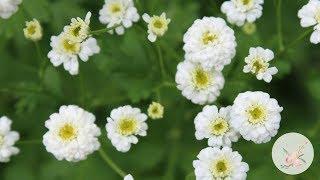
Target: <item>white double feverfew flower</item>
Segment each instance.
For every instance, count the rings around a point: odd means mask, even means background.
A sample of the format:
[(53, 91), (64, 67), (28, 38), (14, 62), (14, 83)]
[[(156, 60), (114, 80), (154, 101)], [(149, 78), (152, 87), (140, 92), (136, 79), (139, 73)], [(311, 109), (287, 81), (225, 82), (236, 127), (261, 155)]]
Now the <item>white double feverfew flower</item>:
[(239, 131), (243, 138), (249, 141), (253, 141), (255, 143), (265, 143), (271, 140), (277, 133), (280, 126), (281, 117), (280, 112), (284, 109), (279, 106), (276, 99), (270, 98), (269, 94), (259, 91), (252, 92), (248, 91), (238, 95), (235, 100), (230, 114), (231, 118), (231, 124)]
[(12, 16), (12, 15), (18, 11), (18, 5), (23, 1), (21, 0), (0, 0), (0, 17), (4, 19), (7, 19)]
[(24, 35), (27, 39), (29, 39), (33, 41), (37, 41), (41, 39), (43, 34), (41, 25), (40, 24), (38, 20), (36, 19), (31, 20), (33, 21), (27, 21), (26, 23), (26, 27), (23, 29)]
[(185, 44), (184, 44), (183, 48), (186, 53), (185, 58), (191, 61), (201, 63), (204, 68), (209, 69), (214, 67), (218, 70), (222, 70), (225, 65), (230, 64), (231, 60), (235, 55), (236, 51), (236, 43), (235, 39), (234, 32), (231, 28), (227, 26), (226, 22), (221, 18), (209, 17), (205, 17), (202, 19), (197, 19), (185, 34), (183, 40)]
[(320, 41), (320, 1), (318, 0), (310, 0), (307, 4), (302, 7), (298, 12), (298, 16), (300, 19), (300, 23), (302, 27), (308, 27), (313, 26), (314, 31), (313, 32), (311, 35), (310, 40), (311, 43), (318, 44)]
[(133, 176), (130, 174), (129, 174), (125, 176), (123, 180), (134, 180)]
[(246, 174), (249, 170), (248, 164), (242, 161), (242, 156), (236, 151), (232, 151), (232, 149), (228, 147), (223, 147), (222, 149), (215, 147), (208, 147), (201, 150), (197, 157), (199, 159), (193, 161), (193, 167), (195, 168), (195, 172), (196, 180), (223, 180), (221, 179), (230, 180), (245, 180), (248, 174)]
[(269, 67), (269, 62), (274, 59), (274, 54), (271, 50), (267, 49), (264, 49), (260, 47), (255, 47), (257, 48), (250, 48), (249, 51), (249, 55), (245, 58), (245, 62), (248, 64), (244, 66), (243, 71), (243, 72), (247, 73), (251, 73), (255, 75), (259, 81), (263, 79), (266, 82), (270, 83), (272, 79), (272, 75), (275, 75), (278, 71), (279, 70), (275, 67)]
[(168, 18), (166, 18), (166, 13), (163, 13), (159, 16), (153, 15), (155, 16), (150, 17), (149, 15), (145, 13), (142, 17), (145, 22), (148, 23), (148, 37), (149, 41), (154, 42), (156, 41), (157, 37), (159, 37), (163, 36), (168, 29), (168, 24), (169, 24), (171, 20)]
[(221, 72), (216, 70), (214, 68), (206, 69), (202, 67), (200, 63), (198, 63), (191, 61), (186, 60), (178, 64), (177, 68), (177, 72), (175, 78), (177, 84), (177, 88), (182, 91), (182, 95), (196, 104), (201, 104), (201, 105), (215, 101), (220, 94), (220, 90), (224, 87), (224, 78)]
[(51, 37), (51, 44), (52, 50), (48, 53), (48, 57), (53, 65), (57, 67), (63, 64), (65, 70), (66, 70), (72, 75), (77, 75), (79, 72), (79, 66), (78, 57), (85, 62), (89, 60), (89, 57), (100, 52), (100, 47), (99, 47), (95, 38), (89, 36), (89, 26), (91, 14), (92, 13), (88, 12), (84, 21), (80, 18), (72, 19), (70, 25), (64, 27), (64, 31), (60, 35)]
[(10, 157), (19, 153), (19, 149), (15, 147), (14, 146), (15, 142), (19, 140), (19, 133), (15, 131), (11, 131), (11, 127), (12, 121), (8, 118), (6, 116), (2, 116), (0, 119), (0, 162), (4, 162), (2, 163), (8, 162), (10, 161)]
[(122, 152), (126, 152), (130, 150), (132, 144), (138, 144), (138, 136), (146, 136), (148, 127), (145, 121), (147, 120), (147, 115), (141, 112), (139, 108), (134, 108), (129, 105), (127, 105), (112, 110), (110, 115), (107, 119), (106, 129), (107, 131), (107, 135), (113, 145), (118, 151)]
[(263, 8), (262, 6), (264, 2), (264, 0), (230, 0), (224, 2), (221, 7), (221, 11), (225, 14), (226, 14), (228, 22), (235, 24), (238, 26), (242, 26), (246, 22), (252, 23), (262, 16), (262, 12)]
[(206, 105), (203, 109), (196, 117), (194, 121), (196, 130), (195, 135), (197, 139), (197, 140), (208, 139), (208, 145), (210, 146), (217, 147), (226, 146), (231, 147), (231, 143), (233, 142), (237, 142), (239, 138), (239, 134), (235, 128), (230, 124), (230, 114), (231, 106), (225, 107), (220, 108), (220, 110), (215, 106), (214, 105), (210, 106)]
[(55, 113), (50, 116), (50, 119), (45, 122), (45, 125), (48, 130), (43, 137), (43, 143), (45, 146), (47, 151), (53, 154), (59, 161), (64, 159), (68, 161), (75, 162), (86, 159), (88, 155), (92, 153), (100, 148), (100, 144), (97, 137), (101, 134), (100, 130), (94, 122), (96, 117), (91, 113), (86, 111), (79, 107), (75, 105), (69, 105), (67, 106), (61, 106), (58, 113)]
[[(117, 26), (114, 31), (119, 35), (120, 35), (124, 34), (125, 30), (125, 28), (128, 28), (132, 26), (133, 22), (137, 22), (138, 21), (140, 17), (134, 4), (133, 0), (105, 0), (105, 3), (103, 7), (99, 12), (100, 16), (99, 17), (100, 22), (104, 24), (107, 24), (107, 28), (111, 28)], [(110, 30), (109, 33), (113, 33), (113, 30)]]

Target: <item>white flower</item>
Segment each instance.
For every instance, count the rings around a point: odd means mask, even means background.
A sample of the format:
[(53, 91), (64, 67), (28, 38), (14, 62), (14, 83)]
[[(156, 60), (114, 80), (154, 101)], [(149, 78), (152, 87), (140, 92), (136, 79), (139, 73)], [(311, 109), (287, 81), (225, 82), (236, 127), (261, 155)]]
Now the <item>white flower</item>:
[(264, 81), (269, 83), (272, 79), (272, 75), (275, 75), (278, 71), (279, 70), (275, 67), (270, 67), (269, 69), (269, 61), (273, 60), (274, 56), (274, 54), (271, 50), (267, 49), (264, 49), (260, 47), (255, 47), (257, 48), (250, 48), (249, 53), (249, 55), (245, 58), (245, 62), (248, 64), (244, 66), (243, 71), (243, 72), (247, 73), (251, 73), (255, 75), (259, 81), (263, 79)]
[(63, 33), (57, 36), (52, 36), (50, 46), (51, 44), (52, 50), (48, 53), (48, 57), (53, 65), (57, 67), (63, 64), (65, 70), (66, 70), (72, 75), (77, 75), (79, 70), (79, 66), (78, 57), (84, 62), (88, 61), (89, 57), (100, 52), (100, 47), (99, 47), (95, 38), (90, 37), (84, 41), (80, 43), (72, 40), (74, 39), (67, 34)]
[(129, 174), (125, 176), (123, 180), (134, 180), (133, 176), (130, 174)]
[(106, 129), (108, 138), (110, 139), (113, 145), (118, 151), (122, 152), (126, 152), (130, 150), (132, 144), (137, 144), (138, 140), (137, 136), (146, 136), (148, 127), (145, 121), (147, 120), (147, 115), (141, 113), (140, 109), (131, 107), (130, 105), (126, 105), (112, 110), (110, 115), (107, 119)]
[(0, 17), (4, 19), (8, 19), (10, 17), (16, 12), (17, 12), (18, 8), (18, 5), (23, 1), (21, 0), (0, 0)]
[(258, 143), (265, 143), (271, 140), (271, 138), (275, 136), (280, 126), (281, 117), (280, 112), (284, 109), (279, 106), (276, 99), (270, 98), (269, 94), (259, 91), (252, 92), (248, 91), (238, 95), (235, 100), (230, 114), (231, 118), (231, 123), (240, 133), (244, 139)]
[(85, 20), (83, 20), (79, 17), (75, 18), (72, 18), (71, 21), (70, 25), (65, 26), (64, 28), (64, 32), (69, 35), (69, 36), (72, 40), (73, 41), (77, 42), (81, 42), (86, 39), (89, 35), (90, 28), (89, 26), (90, 24), (91, 12), (88, 12), (86, 15)]
[(197, 157), (199, 159), (193, 161), (193, 167), (195, 168), (195, 172), (196, 180), (245, 180), (247, 175), (247, 171), (249, 171), (249, 167), (247, 163), (242, 162), (242, 156), (236, 151), (232, 151), (232, 149), (228, 147), (224, 147), (220, 149), (216, 147), (208, 147), (201, 150)]
[(161, 104), (156, 102), (152, 102), (152, 104), (150, 104), (147, 111), (148, 111), (148, 116), (152, 119), (158, 119), (163, 118), (164, 108)]
[(231, 60), (235, 55), (236, 51), (236, 43), (235, 39), (234, 32), (231, 28), (227, 26), (225, 21), (221, 18), (209, 17), (205, 17), (202, 19), (197, 19), (185, 34), (183, 40), (185, 44), (184, 44), (183, 48), (186, 53), (185, 58), (192, 61), (202, 63), (203, 67), (209, 69), (214, 67), (218, 70), (222, 70), (225, 65), (230, 64)]
[[(115, 32), (119, 35), (120, 35), (124, 34), (125, 28), (128, 28), (132, 26), (133, 22), (137, 22), (138, 21), (140, 17), (134, 5), (133, 0), (105, 0), (105, 3), (103, 7), (99, 12), (100, 16), (99, 17), (100, 22), (104, 24), (107, 24), (107, 28), (110, 28), (119, 25), (116, 29), (115, 27)], [(111, 30), (110, 33), (113, 33), (113, 30)]]
[(12, 155), (15, 155), (19, 153), (19, 149), (15, 147), (14, 146), (15, 142), (19, 140), (19, 133), (15, 131), (11, 131), (11, 125), (12, 121), (8, 118), (6, 116), (2, 116), (0, 119), (0, 162), (9, 162)]
[(29, 39), (33, 41), (37, 41), (41, 39), (42, 37), (42, 28), (40, 24), (37, 19), (33, 19), (32, 21), (27, 21), (26, 23), (26, 27), (23, 29), (24, 35), (27, 39)]
[(214, 105), (210, 106), (206, 105), (203, 109), (196, 117), (194, 121), (196, 130), (195, 135), (198, 141), (206, 138), (208, 139), (208, 145), (210, 146), (217, 147), (226, 146), (231, 147), (231, 143), (233, 142), (237, 142), (239, 138), (239, 134), (236, 130), (230, 123), (230, 114), (231, 106), (225, 107), (220, 108), (220, 110), (215, 106)]
[(314, 31), (311, 36), (310, 38), (310, 42), (316, 44), (318, 44), (320, 41), (320, 1), (318, 0), (310, 0), (307, 4), (302, 7), (298, 12), (298, 16), (301, 20), (300, 21), (301, 26), (303, 27), (307, 27), (314, 26)]
[(169, 24), (171, 20), (166, 18), (166, 13), (163, 13), (159, 16), (153, 15), (155, 16), (150, 17), (149, 15), (145, 13), (142, 17), (145, 22), (148, 23), (148, 37), (149, 41), (154, 42), (156, 41), (157, 37), (159, 37), (163, 36), (168, 29), (168, 24)]
[(186, 60), (178, 64), (177, 68), (177, 72), (175, 78), (177, 84), (177, 88), (182, 91), (182, 95), (196, 104), (200, 104), (202, 105), (207, 103), (211, 103), (216, 100), (216, 98), (220, 95), (220, 91), (224, 85), (224, 78), (221, 72), (217, 71), (213, 68), (207, 70), (202, 67), (201, 64)]
[(264, 2), (264, 0), (230, 0), (224, 2), (221, 7), (221, 11), (225, 14), (226, 14), (228, 22), (235, 24), (238, 26), (241, 26), (246, 22), (252, 23), (262, 16), (262, 12), (263, 8), (262, 6)]
[(79, 107), (75, 105), (70, 105), (66, 106), (61, 106), (58, 113), (55, 113), (50, 116), (50, 119), (45, 122), (45, 125), (48, 130), (43, 137), (43, 143), (45, 146), (47, 151), (53, 154), (59, 161), (64, 159), (68, 161), (75, 162), (86, 159), (88, 155), (92, 153), (100, 148), (100, 144), (98, 140), (98, 137), (101, 133), (99, 128), (94, 124), (95, 116), (91, 113), (86, 111)]

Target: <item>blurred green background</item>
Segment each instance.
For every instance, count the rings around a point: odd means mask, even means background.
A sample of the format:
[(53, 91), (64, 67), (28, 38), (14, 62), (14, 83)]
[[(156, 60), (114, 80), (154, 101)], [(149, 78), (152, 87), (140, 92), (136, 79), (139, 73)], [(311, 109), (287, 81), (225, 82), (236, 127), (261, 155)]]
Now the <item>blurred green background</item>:
[[(125, 35), (121, 36), (107, 34), (97, 37), (101, 50), (100, 54), (94, 56), (86, 63), (80, 62), (80, 75), (71, 77), (62, 67), (55, 68), (48, 62), (42, 82), (39, 75), (41, 61), (48, 61), (46, 55), (50, 49), (50, 36), (59, 34), (72, 17), (84, 17), (87, 11), (93, 12), (91, 29), (96, 30), (104, 27), (98, 20), (98, 13), (105, 1), (73, 0), (24, 0), (17, 13), (7, 20), (0, 19), (0, 115), (8, 115), (13, 121), (13, 129), (19, 131), (22, 141), (34, 140), (40, 142), (45, 131), (44, 123), (51, 113), (57, 112), (60, 106), (66, 104), (76, 104), (95, 114), (97, 123), (104, 132), (100, 139), (104, 149), (121, 168), (130, 173), (138, 180), (183, 179), (193, 171), (192, 163), (199, 151), (207, 146), (207, 142), (195, 140), (193, 119), (203, 106), (195, 105), (182, 96), (180, 91), (168, 84), (163, 85), (155, 46), (147, 40), (146, 25), (142, 20), (126, 31)], [(278, 15), (276, 9), (278, 0), (265, 0), (263, 15), (256, 23), (257, 31), (252, 35), (246, 35), (239, 27), (234, 27), (238, 45), (237, 54), (230, 65), (226, 66), (223, 72), (227, 81), (216, 104), (223, 106), (231, 105), (238, 93), (250, 90), (261, 90), (267, 92), (283, 106), (281, 126), (278, 135), (266, 144), (256, 144), (242, 140), (233, 145), (233, 149), (239, 151), (243, 158), (249, 165), (248, 179), (270, 180), (288, 179), (320, 179), (318, 151), (320, 147), (319, 135), (320, 129), (320, 66), (318, 45), (312, 45), (309, 41), (309, 35), (274, 59), (273, 64), (280, 70), (270, 84), (258, 80), (252, 75), (243, 73), (242, 68), (250, 47), (261, 46), (279, 53)], [(13, 157), (9, 163), (0, 164), (0, 180), (62, 180), (66, 179), (85, 180), (112, 180), (121, 179), (100, 157), (98, 153), (91, 154), (87, 160), (77, 163), (69, 163), (65, 161), (58, 161), (46, 151), (41, 143), (24, 143), (16, 144), (21, 150), (20, 154)], [(206, 16), (226, 17), (220, 13), (221, 0), (141, 0), (136, 6), (140, 14), (144, 13), (155, 14), (166, 12), (171, 21), (168, 32), (157, 44), (161, 47), (167, 74), (164, 81), (173, 83), (177, 64), (183, 60), (182, 39), (184, 33), (194, 20)], [(106, 118), (112, 109), (122, 105), (129, 104), (141, 108), (145, 113), (149, 103), (158, 99), (165, 107), (165, 117), (161, 120), (148, 120), (148, 137), (140, 138), (140, 142), (127, 153), (117, 152), (106, 137), (105, 128)], [(276, 138), (287, 132), (299, 132), (308, 137), (313, 144), (315, 151), (315, 159), (310, 168), (300, 175), (292, 176), (285, 175), (274, 166), (271, 157), (271, 148)], [(308, 0), (282, 0), (281, 17), (283, 39), (285, 47), (307, 30), (300, 27), (297, 12)], [(36, 17), (44, 27), (44, 38), (39, 42), (43, 58), (38, 57), (34, 43), (25, 39), (22, 30), (26, 21)], [(191, 173), (186, 179), (195, 179)]]

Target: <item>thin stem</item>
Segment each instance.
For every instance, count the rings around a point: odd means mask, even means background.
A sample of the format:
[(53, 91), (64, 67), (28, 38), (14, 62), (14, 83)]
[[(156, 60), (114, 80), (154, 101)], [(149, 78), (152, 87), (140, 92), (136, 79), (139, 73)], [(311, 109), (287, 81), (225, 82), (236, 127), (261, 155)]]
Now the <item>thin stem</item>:
[(164, 66), (163, 58), (160, 45), (158, 44), (157, 43), (156, 48), (158, 56), (158, 58), (160, 66), (161, 74), (163, 79), (165, 79), (166, 74)]
[(78, 75), (79, 80), (80, 88), (79, 86), (80, 90), (80, 102), (83, 107), (85, 106), (86, 98), (85, 85), (84, 80), (81, 74)]
[(279, 51), (283, 51), (284, 47), (283, 41), (282, 30), (282, 23), (281, 12), (281, 8), (282, 0), (277, 0), (276, 12), (277, 16), (277, 25), (278, 39)]
[(119, 168), (111, 159), (105, 152), (101, 147), (99, 150), (99, 153), (101, 157), (115, 172), (122, 177), (125, 177), (126, 175), (126, 173)]
[(43, 58), (40, 46), (38, 42), (36, 41), (35, 40), (35, 44), (37, 52), (39, 59), (39, 68), (40, 66), (38, 74), (41, 86), (43, 86), (44, 72), (45, 74), (46, 67), (47, 65), (46, 60), (47, 59)]
[(120, 24), (116, 24), (118, 25), (115, 25), (109, 28), (105, 28), (97, 30), (91, 31), (90, 34), (95, 35), (100, 35), (107, 32), (115, 29), (120, 26), (122, 25)]

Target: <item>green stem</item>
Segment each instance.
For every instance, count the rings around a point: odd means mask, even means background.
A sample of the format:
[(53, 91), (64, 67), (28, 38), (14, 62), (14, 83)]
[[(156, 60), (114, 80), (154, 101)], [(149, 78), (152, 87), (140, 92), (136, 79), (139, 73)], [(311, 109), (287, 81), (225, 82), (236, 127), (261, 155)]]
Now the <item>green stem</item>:
[(126, 173), (119, 168), (111, 159), (105, 152), (101, 147), (99, 150), (99, 153), (101, 157), (115, 172), (122, 177), (125, 177), (126, 175)]
[(194, 172), (191, 172), (187, 174), (185, 178), (185, 180), (190, 180), (191, 177), (194, 176)]
[(284, 49), (283, 39), (282, 32), (282, 23), (281, 12), (281, 8), (282, 0), (277, 0), (276, 12), (277, 16), (277, 25), (278, 39), (279, 51), (283, 51)]
[(90, 34), (95, 35), (100, 35), (107, 32), (115, 29), (120, 26), (122, 25), (120, 24), (116, 25), (112, 26), (114, 27), (100, 29), (98, 30), (90, 31)]
[(158, 44), (157, 43), (156, 48), (158, 56), (158, 60), (159, 60), (160, 67), (162, 78), (164, 81), (166, 74), (164, 66), (163, 58), (160, 45)]
[(42, 57), (42, 54), (40, 46), (38, 42), (36, 40), (35, 43), (36, 49), (39, 59), (39, 68), (40, 66), (38, 74), (41, 86), (42, 88), (43, 84), (44, 74), (46, 69), (47, 63), (46, 64), (46, 59)]

